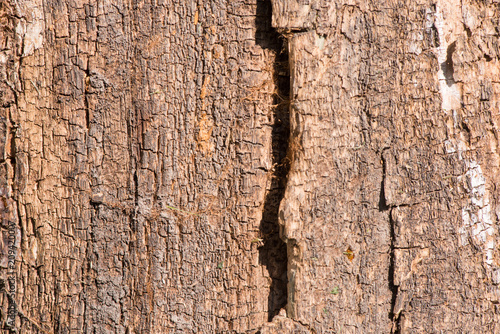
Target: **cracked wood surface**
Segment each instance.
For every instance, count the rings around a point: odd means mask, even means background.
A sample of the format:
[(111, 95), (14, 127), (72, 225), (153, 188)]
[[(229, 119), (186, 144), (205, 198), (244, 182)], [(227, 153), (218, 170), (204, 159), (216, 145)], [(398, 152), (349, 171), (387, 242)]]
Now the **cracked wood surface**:
[[(0, 0), (0, 110), (1, 280), (8, 274), (9, 231), (15, 226), (17, 291), (0, 293), (2, 326), (8, 319), (6, 309), (15, 302), (21, 311), (14, 326), (22, 333), (251, 333), (499, 333), (500, 267), (498, 228), (500, 217), (500, 162), (499, 1), (280, 0), (86, 2), (82, 1)], [(289, 60), (270, 24), (287, 38)], [(290, 98), (283, 93), (286, 75), (290, 77)], [(276, 236), (279, 201), (279, 228), (287, 251)], [(290, 139), (288, 135), (288, 98), (290, 102)]]
[[(266, 250), (278, 252), (280, 241), (277, 227), (262, 237), (263, 207), (279, 204), (264, 203), (275, 181), (272, 131), (276, 130), (274, 64), (281, 45), (270, 25), (270, 4), (253, 1), (198, 2), (194, 1), (108, 1), (2, 1), (2, 48), (2, 187), (4, 224), (14, 213), (22, 237), (17, 262), (17, 305), (44, 330), (51, 333), (136, 333), (245, 331), (258, 329), (285, 301), (286, 275), (286, 252), (270, 258), (250, 241), (260, 237), (275, 240)], [(15, 326), (24, 333), (37, 331), (30, 323), (18, 318)], [(2, 295), (2, 305), (7, 309), (8, 300)]]
[(497, 26), (500, 16), (499, 2), (449, 1), (299, 1), (273, 0), (273, 25), (288, 36), (291, 74), (291, 149), (293, 157), (286, 190), (280, 209), (280, 224), (288, 249), (288, 316), (315, 333), (431, 333), (442, 332), (493, 333), (499, 331), (500, 263), (498, 236), (500, 213), (499, 105), (500, 87), (498, 80), (500, 53)]

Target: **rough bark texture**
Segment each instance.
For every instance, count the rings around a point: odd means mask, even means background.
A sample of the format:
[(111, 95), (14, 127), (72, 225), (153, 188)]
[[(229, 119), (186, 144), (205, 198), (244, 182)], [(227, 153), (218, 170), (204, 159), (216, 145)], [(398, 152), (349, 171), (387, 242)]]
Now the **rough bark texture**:
[(287, 187), (280, 211), (280, 222), (288, 248), (288, 316), (316, 332), (367, 333), (459, 333), (493, 333), (499, 331), (499, 274), (498, 223), (500, 218), (499, 127), (499, 1), (334, 1), (277, 1), (273, 3), (273, 25), (285, 32), (290, 32), (291, 94), (291, 148), (293, 155)]
[(500, 258), (498, 241), (500, 214), (500, 90), (499, 1), (447, 0), (357, 0), (97, 1), (0, 0), (0, 189), (2, 217), (0, 302), (2, 326), (24, 333), (221, 333), (225, 332), (298, 333), (500, 333)]
[[(149, 2), (145, 1), (119, 2), (43, 1), (3, 2), (3, 65), (3, 126), (6, 143), (3, 155), (4, 222), (17, 214), (22, 238), (17, 260), (17, 303), (24, 314), (46, 332), (133, 333), (244, 331), (259, 328), (286, 303), (286, 252), (279, 238), (276, 221), (280, 192), (275, 169), (283, 143), (274, 137), (288, 138), (282, 104), (278, 105), (276, 62), (281, 50), (277, 34), (270, 27), (270, 4), (253, 1), (200, 2), (192, 1)], [(16, 327), (27, 333), (34, 324), (18, 318)]]

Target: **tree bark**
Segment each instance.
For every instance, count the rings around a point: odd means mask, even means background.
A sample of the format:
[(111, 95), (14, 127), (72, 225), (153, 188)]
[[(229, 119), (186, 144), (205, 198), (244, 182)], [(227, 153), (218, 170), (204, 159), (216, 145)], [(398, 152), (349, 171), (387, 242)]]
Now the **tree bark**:
[(413, 1), (371, 1), (367, 2), (337, 1), (328, 5), (321, 1), (278, 1), (273, 1), (273, 25), (290, 33), (291, 99), (291, 150), (293, 154), (286, 192), (281, 205), (280, 222), (288, 249), (288, 316), (315, 332), (376, 333), (498, 332), (499, 314), (498, 310), (500, 263), (498, 243), (499, 199), (498, 80), (498, 34), (499, 2)]
[(2, 326), (12, 332), (43, 333), (499, 333), (500, 259), (498, 239), (500, 215), (500, 162), (499, 1), (447, 0), (360, 1), (340, 0), (123, 1), (87, 2), (80, 1), (0, 0), (1, 49), (0, 54), (0, 188), (2, 219), (0, 302)]

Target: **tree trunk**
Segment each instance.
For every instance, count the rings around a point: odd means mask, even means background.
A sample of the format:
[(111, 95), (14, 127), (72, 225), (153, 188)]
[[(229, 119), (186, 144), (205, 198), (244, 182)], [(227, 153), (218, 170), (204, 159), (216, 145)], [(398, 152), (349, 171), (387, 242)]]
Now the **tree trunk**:
[(117, 1), (101, 2), (22, 0), (0, 0), (1, 49), (0, 54), (0, 187), (2, 218), (0, 297), (2, 326), (12, 332), (43, 333), (500, 333), (500, 258), (498, 241), (500, 214), (500, 96), (499, 1), (409, 0), (345, 0)]

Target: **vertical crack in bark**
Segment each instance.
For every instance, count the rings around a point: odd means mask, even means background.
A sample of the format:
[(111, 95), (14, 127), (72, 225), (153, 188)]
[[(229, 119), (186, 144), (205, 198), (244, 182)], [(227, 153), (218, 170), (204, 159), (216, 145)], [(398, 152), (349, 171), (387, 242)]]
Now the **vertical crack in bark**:
[(273, 66), (273, 78), (275, 89), (273, 98), (272, 151), (272, 161), (273, 165), (270, 175), (270, 184), (265, 199), (261, 222), (259, 227), (261, 238), (263, 243), (259, 250), (259, 262), (266, 267), (271, 279), (271, 284), (268, 299), (268, 321), (271, 321), (281, 308), (285, 307), (287, 303), (287, 246), (280, 238), (278, 221), (279, 205), (284, 196), (289, 168), (289, 162), (287, 156), (288, 144), (290, 133), (289, 111), (290, 77), (288, 62), (288, 53), (285, 39), (278, 34), (271, 26), (272, 13), (270, 0), (257, 2), (256, 24), (257, 28), (255, 40), (261, 47), (273, 51), (276, 56)]
[(395, 334), (400, 334), (400, 326), (399, 322), (400, 318), (400, 312), (396, 308), (396, 304), (397, 296), (399, 291), (399, 287), (395, 283), (394, 277), (395, 275), (395, 244), (394, 246), (395, 238), (395, 223), (392, 217), (392, 207), (389, 213), (390, 231), (390, 263), (389, 267), (388, 276), (389, 287), (392, 292), (391, 309), (389, 317), (393, 322), (393, 326), (391, 332)]
[(89, 95), (90, 75), (90, 60), (87, 60), (87, 66), (85, 70), (84, 69), (85, 74), (84, 93), (85, 118), (86, 129), (88, 134), (90, 127), (90, 106)]
[(382, 177), (380, 194), (379, 203), (379, 211), (387, 211), (389, 208), (387, 204), (385, 193), (386, 170), (386, 161), (384, 156), (384, 152), (388, 149), (386, 148), (384, 149), (383, 149), (381, 153), (382, 169)]
[(379, 211), (386, 211), (388, 214), (390, 233), (389, 266), (388, 273), (388, 280), (389, 288), (392, 292), (389, 319), (393, 321), (393, 324), (391, 332), (397, 334), (400, 332), (399, 327), (399, 312), (396, 308), (396, 304), (399, 288), (395, 283), (395, 268), (396, 264), (395, 253), (395, 241), (396, 237), (395, 230), (395, 222), (392, 218), (392, 211), (394, 207), (393, 205), (388, 205), (385, 193), (385, 186), (387, 175), (387, 162), (384, 154), (389, 148), (384, 148), (381, 153), (382, 169), (382, 178), (380, 194), (379, 207)]
[[(141, 165), (140, 157), (141, 145), (142, 128), (140, 124), (141, 118), (139, 108), (137, 105), (137, 98), (138, 94), (137, 89), (133, 83), (136, 82), (138, 75), (136, 71), (137, 65), (134, 60), (130, 67), (132, 72), (131, 76), (127, 82), (127, 88), (131, 93), (131, 103), (132, 107), (127, 114), (127, 144), (131, 153), (129, 165), (130, 170), (133, 175), (130, 185), (132, 190), (131, 193), (133, 203), (132, 204), (133, 208), (129, 212), (129, 220), (131, 231), (132, 233), (136, 233), (138, 228), (138, 220), (137, 222), (139, 199), (139, 172)], [(132, 52), (133, 56), (132, 59), (137, 59), (140, 57), (139, 52), (135, 46)], [(134, 241), (129, 244), (129, 249), (134, 246)]]

